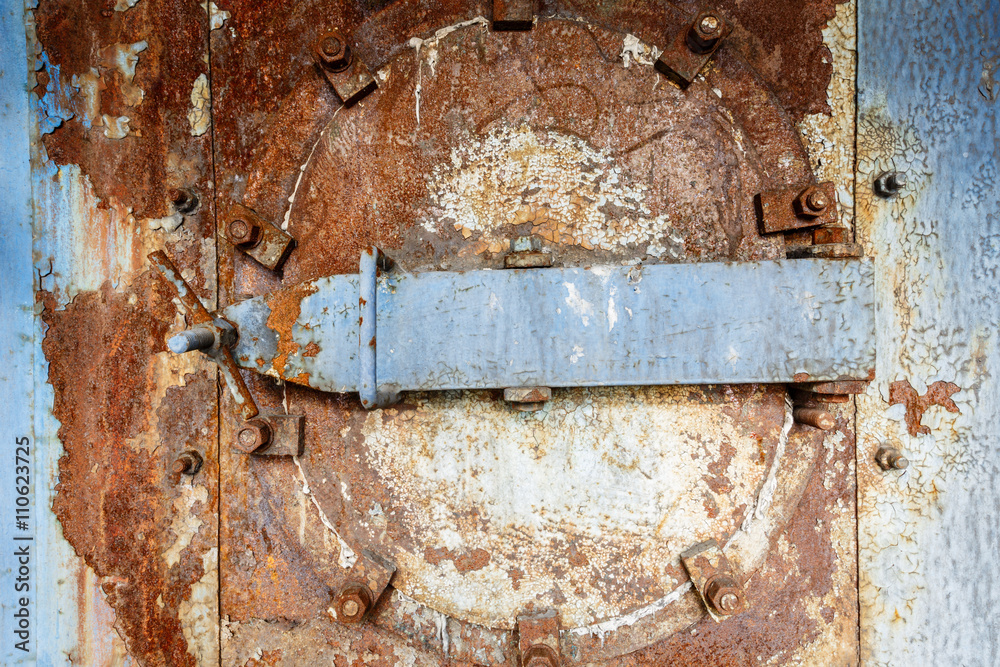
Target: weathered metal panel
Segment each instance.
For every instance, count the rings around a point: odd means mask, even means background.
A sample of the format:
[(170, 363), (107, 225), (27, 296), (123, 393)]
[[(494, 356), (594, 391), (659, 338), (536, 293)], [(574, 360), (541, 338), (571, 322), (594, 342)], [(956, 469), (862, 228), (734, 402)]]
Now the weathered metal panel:
[[(861, 634), (863, 662), (870, 665), (1000, 664), (1000, 560), (996, 544), (1000, 526), (1000, 445), (996, 423), (1000, 411), (998, 326), (1000, 319), (997, 278), (1000, 267), (1000, 131), (995, 70), (1000, 54), (1000, 3), (993, 1), (922, 0), (905, 4), (874, 0), (859, 6), (858, 233), (876, 263), (879, 338), (877, 380), (859, 401), (858, 443)], [(873, 182), (883, 171), (905, 172), (908, 183), (899, 194), (885, 199), (873, 193)], [(881, 444), (898, 447), (910, 461), (908, 469), (883, 471), (873, 459)]]
[[(28, 16), (32, 117), (30, 125), (34, 219), (32, 259), (35, 278), (35, 432), (38, 443), (38, 541), (46, 556), (37, 575), (47, 583), (38, 607), (46, 640), (39, 645), (38, 664), (211, 664), (218, 656), (217, 549), (216, 374), (209, 364), (170, 358), (162, 339), (176, 318), (176, 308), (148, 272), (145, 254), (162, 246), (185, 262), (186, 276), (208, 302), (213, 301), (216, 276), (207, 89), (207, 39), (213, 7), (168, 0), (146, 0), (103, 7), (92, 3), (42, 2)], [(204, 463), (196, 476), (174, 474), (170, 467), (184, 451), (199, 451)], [(185, 191), (199, 200), (183, 204)]]
[(0, 660), (5, 665), (32, 664), (41, 637), (47, 628), (38, 621), (39, 578), (41, 553), (35, 539), (36, 510), (35, 494), (38, 456), (33, 425), (34, 275), (31, 253), (32, 244), (29, 133), (30, 114), (27, 71), (27, 38), (24, 21), (24, 6), (20, 0), (5, 0), (0, 6), (0, 143), (4, 148), (4, 156), (0, 163), (0, 198), (3, 202), (0, 217), (0, 335), (3, 362), (0, 371), (0, 421), (3, 427), (0, 467), (0, 504), (4, 514), (0, 527)]

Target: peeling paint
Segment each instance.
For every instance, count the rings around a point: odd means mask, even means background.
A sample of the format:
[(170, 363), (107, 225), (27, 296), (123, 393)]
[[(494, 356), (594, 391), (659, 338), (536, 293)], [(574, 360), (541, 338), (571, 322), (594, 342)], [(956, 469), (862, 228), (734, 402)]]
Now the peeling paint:
[(210, 111), (211, 104), (210, 91), (207, 77), (203, 72), (195, 79), (190, 96), (191, 106), (188, 116), (192, 136), (201, 136), (207, 132), (211, 122)]

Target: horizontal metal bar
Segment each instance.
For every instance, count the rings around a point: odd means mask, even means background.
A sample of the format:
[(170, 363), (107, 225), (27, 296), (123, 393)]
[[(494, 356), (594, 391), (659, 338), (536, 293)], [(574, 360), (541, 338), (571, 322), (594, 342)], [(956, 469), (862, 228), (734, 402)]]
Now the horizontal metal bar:
[[(487, 271), (382, 274), (378, 279), (375, 369), (378, 392), (535, 386), (553, 387), (682, 384), (815, 382), (869, 377), (874, 365), (873, 273), (870, 261), (810, 260), (758, 262)], [(242, 331), (234, 352), (241, 365), (329, 392), (357, 391), (362, 382), (359, 364), (359, 277), (337, 276), (232, 306), (221, 314)], [(262, 311), (283, 298), (299, 298), (298, 320), (281, 331), (270, 328)], [(282, 335), (299, 351), (283, 355), (280, 368), (274, 363)]]

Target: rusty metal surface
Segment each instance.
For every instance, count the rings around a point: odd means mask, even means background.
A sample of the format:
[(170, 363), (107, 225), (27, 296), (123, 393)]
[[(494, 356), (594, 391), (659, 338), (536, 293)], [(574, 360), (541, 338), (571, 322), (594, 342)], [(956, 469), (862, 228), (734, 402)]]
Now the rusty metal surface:
[[(343, 585), (352, 533), (379, 529), (376, 497), (402, 493), (385, 487), (359, 493), (345, 506), (325, 487), (328, 461), (354, 452), (351, 474), (373, 475), (361, 452), (371, 443), (399, 447), (395, 421), (412, 414), (434, 461), (440, 441), (485, 410), (500, 432), (525, 425), (489, 412), (500, 396), (484, 396), (475, 404), (419, 396), (396, 416), (368, 420), (352, 402), (249, 377), (251, 390), (269, 412), (300, 408), (307, 417), (307, 458), (257, 460), (216, 445), (236, 438), (235, 406), (224, 396), (223, 421), (215, 431), (216, 377), (211, 365), (166, 355), (162, 338), (184, 327), (142, 258), (164, 246), (206, 303), (216, 296), (214, 204), (246, 203), (292, 232), (310, 234), (281, 274), (271, 274), (222, 243), (220, 286), (223, 303), (294, 281), (352, 269), (360, 245), (376, 239), (419, 268), (500, 267), (506, 227), (481, 211), (517, 200), (512, 223), (558, 247), (564, 263), (772, 258), (784, 251), (781, 243), (757, 237), (748, 196), (766, 186), (800, 182), (811, 168), (790, 120), (825, 110), (830, 67), (819, 27), (834, 13), (831, 3), (719, 3), (735, 31), (685, 98), (652, 71), (653, 52), (695, 9), (647, 3), (541, 2), (539, 16), (588, 17), (589, 23), (544, 20), (532, 32), (499, 38), (484, 30), (493, 3), (364, 2), (195, 4), (142, 0), (107, 8), (45, 1), (33, 15), (37, 24), (36, 267), (41, 277), (37, 395), (39, 436), (63, 444), (65, 456), (50, 452), (47, 475), (60, 481), (46, 535), (59, 559), (74, 626), (52, 646), (78, 664), (214, 664), (218, 659), (218, 617), (223, 614), (223, 664), (440, 664), (448, 658), (478, 664), (501, 663), (518, 652), (510, 634), (446, 618), (396, 590), (376, 606), (372, 622), (353, 632), (336, 627), (326, 614), (331, 592)], [(622, 664), (692, 663), (715, 650), (725, 665), (751, 659), (725, 646), (753, 640), (767, 660), (798, 659), (824, 647), (850, 653), (836, 638), (850, 635), (852, 551), (845, 546), (843, 518), (852, 515), (840, 437), (812, 471), (821, 436), (793, 431), (787, 456), (801, 463), (773, 521), (742, 552), (763, 583), (752, 614), (727, 634), (697, 626), (698, 640), (686, 633), (616, 662)], [(785, 410), (775, 390), (716, 389), (554, 397), (574, 413), (602, 407), (601, 427), (617, 434), (635, 409), (663, 422), (635, 441), (641, 446), (687, 419), (687, 454), (699, 456), (693, 481), (708, 487), (702, 512), (715, 522), (739, 523), (739, 506), (720, 508), (729, 484), (756, 498), (761, 475), (742, 476), (713, 444), (729, 428), (739, 457), (772, 460)], [(568, 634), (571, 660), (603, 659), (645, 646), (696, 620), (700, 611), (690, 594), (669, 609)], [(390, 88), (344, 110), (311, 62), (314, 37), (334, 26), (357, 32), (359, 54)], [(627, 612), (662, 590), (646, 584), (651, 567), (631, 578), (595, 567), (584, 549), (550, 545), (585, 588), (613, 590), (601, 614)], [(519, 174), (543, 180), (542, 193), (501, 192), (470, 213), (447, 207), (466, 179), (519, 168), (516, 162), (483, 169), (483, 164), (518, 150), (535, 161)], [(475, 578), (485, 555), (432, 539), (419, 555), (426, 573)], [(174, 460), (193, 448), (205, 457), (201, 471), (191, 477), (170, 475)], [(783, 539), (779, 533), (808, 479), (813, 489)], [(790, 628), (761, 643), (760, 632), (777, 612)], [(534, 580), (513, 566), (503, 585), (528, 591)], [(191, 189), (201, 203), (190, 213), (177, 203), (176, 189)], [(214, 95), (216, 173), (210, 159), (209, 89)], [(595, 452), (628, 469), (627, 452), (596, 445)], [(223, 570), (216, 575), (216, 511), (221, 511)], [(360, 526), (337, 523), (353, 507), (367, 509)], [(447, 221), (441, 210), (460, 216), (427, 237), (423, 224)], [(791, 562), (817, 581), (789, 581)], [(545, 438), (524, 453), (544, 458)], [(466, 528), (472, 535), (483, 518), (469, 513)], [(762, 561), (771, 539), (785, 545)], [(390, 467), (379, 472), (394, 484), (402, 481)], [(579, 229), (565, 210), (585, 212)], [(223, 610), (217, 610), (217, 576), (221, 577)], [(675, 558), (664, 570), (683, 576)], [(211, 39), (212, 78), (204, 50)], [(495, 75), (504, 85), (481, 85)]]
[[(51, 631), (39, 645), (39, 664), (88, 664), (198, 665), (218, 662), (217, 546), (218, 478), (215, 370), (197, 359), (172, 358), (163, 348), (163, 336), (184, 327), (168, 294), (147, 269), (146, 254), (163, 247), (181, 264), (184, 278), (212, 308), (215, 302), (215, 227), (207, 91), (209, 14), (198, 4), (156, 0), (117, 4), (40, 2), (28, 19), (33, 86), (32, 175), (37, 306), (35, 420), (39, 448), (39, 544), (51, 561), (39, 616)], [(195, 450), (204, 462), (195, 475), (175, 475), (171, 468), (180, 455)], [(173, 190), (185, 190), (199, 201), (184, 200)]]
[[(877, 1), (859, 4), (858, 234), (879, 269), (879, 354), (876, 380), (858, 400), (859, 546), (862, 656), (866, 664), (996, 664), (1000, 657), (1000, 607), (996, 604), (1000, 566), (995, 543), (1000, 497), (997, 428), (998, 323), (1000, 319), (996, 283), (1000, 262), (1000, 201), (997, 197), (997, 166), (1000, 162), (998, 108), (990, 81), (993, 64), (997, 62), (1000, 9), (995, 1), (972, 3), (926, 0), (908, 6), (906, 21), (895, 20), (896, 4)], [(875, 191), (875, 182), (886, 170), (906, 173), (906, 185), (888, 199)], [(907, 468), (883, 470), (877, 459), (882, 448), (894, 448), (908, 460)]]
[[(566, 264), (645, 257), (646, 262), (781, 256), (784, 243), (759, 237), (750, 197), (770, 177), (776, 185), (801, 182), (811, 168), (786, 115), (736, 53), (721, 49), (708, 81), (684, 101), (652, 70), (649, 46), (596, 27), (541, 20), (530, 34), (500, 37), (485, 30), (489, 10), (473, 3), (435, 6), (401, 2), (365, 22), (342, 6), (327, 12), (329, 24), (353, 29), (381, 87), (353, 108), (341, 109), (296, 60), (255, 53), (253, 36), (262, 32), (308, 46), (312, 37), (294, 17), (256, 7), (233, 8), (234, 36), (213, 35), (213, 55), (217, 64), (220, 197), (239, 199), (284, 224), (300, 242), (279, 279), (237, 258), (222, 272), (234, 295), (258, 294), (324, 274), (353, 272), (360, 247), (376, 241), (414, 269), (501, 267), (509, 235), (527, 232), (543, 236)], [(402, 513), (417, 505), (395, 501), (381, 476), (420, 489), (405, 458), (393, 469), (373, 469), (367, 453), (373, 445), (404, 455), (408, 434), (430, 429), (446, 438), (500, 397), (472, 402), (420, 398), (414, 406), (368, 418), (354, 402), (254, 379), (252, 388), (263, 402), (307, 414), (307, 451), (297, 465), (264, 468), (253, 461), (230, 459), (224, 481), (223, 552), (234, 565), (223, 570), (223, 605), (234, 633), (226, 658), (239, 656), (244, 637), (260, 637), (254, 618), (295, 618), (314, 627), (324, 608), (324, 595), (342, 582), (345, 552), (372, 539), (356, 532), (406, 531)], [(851, 561), (849, 507), (836, 508), (837, 536), (815, 529), (803, 557), (825, 582), (814, 587), (823, 615), (798, 606), (785, 610), (791, 624), (818, 645), (851, 656), (853, 648), (836, 643), (851, 632)], [(416, 570), (403, 563), (395, 593), (372, 623), (423, 638), (432, 655), (489, 664), (514, 654), (503, 636), (446, 618), (409, 600)], [(607, 171), (623, 163), (608, 189), (618, 200), (594, 217), (597, 230), (610, 220), (622, 222), (601, 245), (549, 200), (558, 195), (586, 214), (592, 203), (568, 196), (576, 187), (600, 195), (605, 186), (570, 168), (565, 187), (545, 175), (584, 159)], [(415, 551), (426, 574), (445, 573), (458, 583), (496, 567), (492, 550), (433, 542)], [(602, 659), (648, 644), (652, 626), (627, 620), (611, 633), (598, 625), (571, 640), (576, 658)], [(734, 143), (720, 153), (670, 141), (669, 132), (643, 144), (667, 119), (675, 127), (705, 128), (704, 117), (738, 129), (747, 146), (754, 146), (754, 161), (744, 161)], [(599, 24), (636, 33), (659, 25), (653, 44), (680, 22), (681, 11), (658, 23), (649, 17), (668, 10), (623, 4), (612, 11), (583, 8)], [(523, 180), (487, 199), (462, 189), (464, 179), (499, 176), (489, 164), (519, 150), (527, 163), (507, 162), (505, 170)], [(687, 234), (651, 256), (642, 223), (659, 218)], [(685, 186), (684, 177), (729, 153), (718, 167), (738, 176)], [(783, 417), (776, 394), (741, 399), (772, 411), (768, 431), (775, 437)], [(825, 91), (802, 86), (795, 93), (806, 104), (792, 113), (825, 105)], [(615, 99), (630, 123), (593, 111), (593, 100)], [(708, 206), (684, 205), (686, 189), (719, 190)], [(621, 423), (626, 394), (608, 397), (607, 427)], [(799, 641), (790, 633), (768, 646), (768, 656), (788, 656)], [(680, 629), (700, 614), (697, 601), (686, 597), (679, 604)], [(789, 54), (813, 40), (813, 56), (820, 61), (822, 37), (816, 29), (804, 40), (788, 40)], [(251, 103), (261, 114), (256, 124), (237, 123), (237, 113)], [(514, 567), (504, 587), (530, 586), (533, 579)], [(270, 639), (276, 665), (297, 644)], [(345, 645), (345, 660), (358, 660), (351, 647), (378, 630), (365, 630)], [(290, 324), (299, 316), (295, 309), (272, 312), (272, 321)], [(472, 194), (479, 211), (456, 209), (462, 193)], [(586, 74), (553, 66), (561, 61), (588, 65)], [(666, 144), (674, 149), (673, 163), (655, 160)], [(638, 589), (618, 592), (625, 612)], [(442, 441), (422, 436), (432, 458)], [(548, 190), (532, 201), (531, 178)], [(483, 79), (502, 74), (503, 86), (483, 86)], [(713, 146), (721, 134), (714, 127), (702, 140)], [(833, 11), (817, 5), (806, 10), (819, 18)], [(746, 201), (745, 209), (726, 209), (722, 201)], [(505, 416), (496, 432), (519, 427)], [(285, 536), (265, 546), (258, 534)], [(488, 212), (509, 210), (512, 224)], [(486, 517), (471, 513), (469, 531)], [(701, 419), (716, 408), (692, 408)], [(578, 558), (555, 545), (558, 558)], [(249, 87), (239, 71), (254, 71)], [(442, 594), (434, 605), (455, 604)], [(819, 506), (807, 510), (815, 524)]]

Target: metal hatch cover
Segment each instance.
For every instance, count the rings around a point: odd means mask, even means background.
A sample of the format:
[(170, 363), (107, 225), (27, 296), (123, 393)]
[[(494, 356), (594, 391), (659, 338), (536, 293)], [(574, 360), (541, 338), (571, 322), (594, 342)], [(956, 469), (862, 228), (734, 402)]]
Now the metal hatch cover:
[[(238, 619), (245, 609), (302, 620), (326, 603), (315, 582), (336, 591), (362, 548), (383, 555), (398, 566), (390, 594), (378, 604), (369, 621), (441, 650), (447, 658), (501, 665), (517, 654), (510, 633), (523, 613), (554, 607), (561, 615), (563, 658), (573, 662), (607, 659), (664, 639), (705, 614), (680, 562), (680, 554), (703, 540), (717, 539), (745, 584), (762, 562), (772, 539), (793, 513), (823, 441), (819, 431), (793, 427), (791, 406), (783, 388), (753, 386), (557, 389), (539, 413), (513, 412), (496, 390), (407, 394), (399, 405), (369, 413), (354, 397), (335, 396), (249, 374), (247, 379), (262, 408), (306, 415), (306, 449), (290, 468), (280, 462), (228, 455), (224, 477), (233, 504), (253, 493), (268, 506), (265, 531), (289, 536), (271, 569), (295, 580), (283, 588), (226, 564), (228, 607)], [(435, 31), (399, 36), (397, 46), (379, 45), (390, 57), (372, 69), (379, 89), (329, 118), (297, 176), (283, 228), (299, 242), (278, 277), (236, 255), (233, 290), (258, 302), (286, 290), (257, 321), (272, 331), (306, 333), (302, 305), (323, 276), (354, 273), (361, 250), (377, 243), (413, 272), (500, 269), (510, 238), (527, 233), (542, 237), (562, 267), (657, 265), (725, 260), (742, 262), (782, 259), (784, 239), (759, 235), (752, 197), (765, 189), (809, 182), (813, 172), (793, 126), (761, 81), (735, 53), (722, 50), (700, 79), (681, 92), (655, 72), (649, 46), (636, 42), (628, 68), (618, 59), (628, 36), (581, 21), (539, 19), (529, 34), (490, 33), (485, 19), (466, 19)], [(320, 343), (282, 334), (269, 358), (244, 354), (241, 363), (282, 368), (281, 376), (307, 385), (309, 376), (288, 372), (320, 353)], [(229, 505), (222, 518), (232, 531), (261, 520)], [(255, 170), (247, 176), (247, 194), (258, 192), (272, 175)], [(307, 529), (319, 516), (321, 537)], [(242, 543), (223, 547), (239, 556)]]

